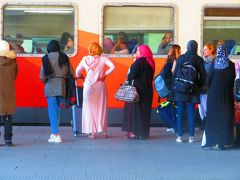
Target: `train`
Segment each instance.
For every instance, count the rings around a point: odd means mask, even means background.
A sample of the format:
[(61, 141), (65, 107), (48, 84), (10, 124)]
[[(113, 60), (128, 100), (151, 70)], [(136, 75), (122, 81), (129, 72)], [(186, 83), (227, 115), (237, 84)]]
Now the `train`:
[[(39, 78), (40, 69), (42, 62), (41, 58), (46, 52), (46, 48), (49, 41), (53, 39), (60, 41), (66, 32), (74, 36), (73, 51), (67, 54), (75, 70), (84, 55), (88, 55), (88, 47), (91, 42), (99, 42), (103, 48), (106, 55), (112, 60), (116, 67), (115, 71), (106, 79), (108, 95), (108, 103), (109, 125), (119, 125), (122, 121), (123, 102), (118, 101), (114, 98), (114, 94), (119, 86), (124, 83), (128, 69), (133, 61), (133, 56), (132, 52), (135, 46), (141, 42), (148, 45), (152, 49), (156, 66), (155, 75), (159, 73), (165, 62), (167, 54), (158, 54), (157, 50), (160, 43), (166, 32), (171, 32), (173, 43), (181, 46), (182, 53), (186, 52), (186, 45), (189, 40), (193, 39), (197, 41), (199, 46), (198, 51), (200, 56), (204, 42), (223, 40), (230, 47), (231, 53), (230, 58), (233, 62), (239, 59), (240, 51), (240, 0), (147, 0), (67, 0), (43, 0), (39, 1), (35, 0), (2, 0), (0, 3), (1, 10), (0, 19), (0, 38), (6, 40), (16, 48), (19, 73), (16, 82), (17, 111), (14, 115), (14, 123), (25, 124), (45, 124), (49, 122), (48, 117), (46, 97), (44, 97), (43, 84)], [(129, 53), (125, 54), (112, 54), (108, 51), (105, 42), (106, 39), (111, 40), (114, 45), (116, 38), (119, 32), (124, 32), (128, 37), (128, 43)], [(152, 108), (152, 125), (162, 123), (157, 119), (156, 108), (159, 104), (157, 92), (154, 92)], [(66, 124), (71, 123), (71, 109), (63, 109), (61, 113), (61, 123)], [(80, 87), (82, 83), (80, 79), (78, 83)]]

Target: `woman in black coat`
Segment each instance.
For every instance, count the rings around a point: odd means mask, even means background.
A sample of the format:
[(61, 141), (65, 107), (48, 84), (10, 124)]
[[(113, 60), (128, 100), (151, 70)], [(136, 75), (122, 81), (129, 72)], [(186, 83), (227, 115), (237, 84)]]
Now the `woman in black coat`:
[[(173, 84), (170, 95), (169, 100), (172, 101), (176, 102), (177, 106), (177, 132), (178, 138), (177, 136), (176, 142), (180, 143), (182, 142), (183, 128), (183, 120), (185, 108), (187, 108), (188, 114), (189, 139), (189, 143), (193, 143), (194, 141), (194, 135), (195, 109), (195, 105), (196, 103), (200, 103), (200, 90), (204, 83), (206, 78), (206, 72), (204, 67), (204, 63), (203, 59), (199, 56), (197, 55), (197, 51), (198, 45), (196, 41), (192, 40), (190, 40), (187, 45), (187, 52), (179, 57), (174, 71), (173, 78)], [(184, 62), (189, 62), (194, 66), (196, 70), (198, 75), (196, 80), (195, 87), (192, 93), (181, 93), (174, 89), (174, 83), (176, 75), (176, 73)]]
[(207, 108), (206, 131), (206, 145), (202, 148), (207, 149), (215, 148), (220, 149), (224, 149), (229, 146), (233, 145), (233, 131), (234, 109), (234, 103), (233, 90), (235, 75), (235, 71), (234, 64), (229, 60), (226, 48), (221, 44), (217, 49), (217, 57), (214, 62), (213, 66), (211, 66), (207, 81), (209, 87), (208, 91)]
[(155, 64), (152, 53), (150, 49), (147, 45), (140, 45), (137, 49), (135, 55), (135, 61), (131, 66), (128, 74), (127, 81), (130, 85), (134, 81), (133, 85), (137, 88), (138, 94), (139, 92), (140, 101), (136, 103), (125, 103), (124, 110), (124, 114), (122, 130), (128, 132), (127, 137), (135, 139), (145, 139), (149, 137), (150, 127), (151, 111), (153, 92), (152, 82), (155, 69)]

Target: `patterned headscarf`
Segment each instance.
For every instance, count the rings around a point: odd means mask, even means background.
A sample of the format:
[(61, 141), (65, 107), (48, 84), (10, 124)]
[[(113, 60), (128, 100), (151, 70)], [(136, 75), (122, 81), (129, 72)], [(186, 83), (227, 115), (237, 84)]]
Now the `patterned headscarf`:
[(151, 50), (148, 45), (143, 44), (143, 45), (138, 46), (138, 48), (140, 52), (140, 56), (137, 58), (145, 57), (147, 61), (151, 68), (152, 68), (153, 72), (155, 72), (155, 62), (153, 58), (153, 55)]
[(215, 61), (214, 62), (214, 68), (217, 69), (224, 69), (228, 67), (229, 65), (229, 61), (230, 61), (228, 57), (228, 52), (225, 46), (223, 45), (219, 45), (217, 48), (217, 56)]

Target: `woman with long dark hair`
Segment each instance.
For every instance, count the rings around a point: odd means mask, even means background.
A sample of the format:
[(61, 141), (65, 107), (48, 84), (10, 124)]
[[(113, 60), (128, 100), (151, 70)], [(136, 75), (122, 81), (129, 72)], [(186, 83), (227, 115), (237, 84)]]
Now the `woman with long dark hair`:
[(60, 111), (60, 105), (62, 101), (66, 94), (66, 77), (68, 73), (73, 74), (73, 69), (71, 65), (70, 64), (68, 56), (60, 51), (60, 46), (58, 41), (54, 40), (53, 40), (48, 43), (47, 49), (48, 53), (42, 57), (42, 65), (40, 73), (40, 78), (43, 82), (45, 86), (44, 89), (44, 93), (47, 98), (49, 116), (51, 128), (51, 134), (49, 140), (48, 138), (48, 142), (60, 143), (63, 142), (63, 141), (59, 133)]

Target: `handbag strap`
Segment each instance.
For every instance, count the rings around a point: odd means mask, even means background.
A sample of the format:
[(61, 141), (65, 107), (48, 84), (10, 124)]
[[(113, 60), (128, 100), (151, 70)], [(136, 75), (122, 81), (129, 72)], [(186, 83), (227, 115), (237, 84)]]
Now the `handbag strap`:
[(132, 86), (134, 86), (134, 80), (133, 78), (131, 85)]
[(134, 86), (134, 78), (131, 83), (131, 85), (128, 80), (125, 81), (125, 85), (129, 85)]

